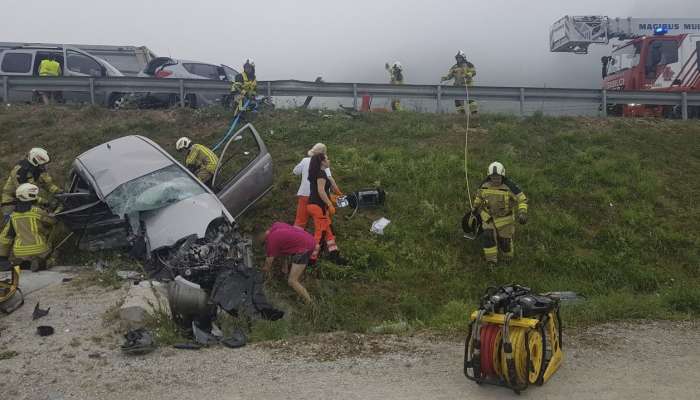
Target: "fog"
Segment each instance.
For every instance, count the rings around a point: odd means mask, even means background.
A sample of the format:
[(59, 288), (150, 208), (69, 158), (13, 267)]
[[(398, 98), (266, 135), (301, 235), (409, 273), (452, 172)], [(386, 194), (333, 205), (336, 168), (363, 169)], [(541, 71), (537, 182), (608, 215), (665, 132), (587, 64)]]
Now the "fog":
[(324, 0), (244, 2), (219, 0), (150, 2), (142, 0), (103, 1), (69, 0), (50, 2), (31, 0), (3, 0), (0, 27), (0, 41), (141, 45), (151, 48), (156, 54), (230, 65), (238, 70), (247, 57), (254, 60), (260, 80), (289, 79), (313, 80), (318, 75), (329, 81), (360, 82), (386, 82), (388, 78), (383, 63), (399, 60), (404, 66), (407, 83), (435, 84), (453, 63), (456, 51), (462, 49), (477, 68), (476, 85), (572, 87), (597, 88), (600, 84), (600, 57), (610, 51), (604, 46), (592, 47), (589, 55), (549, 53), (549, 26), (563, 15), (604, 15), (622, 17), (700, 17), (700, 2), (692, 0), (659, 1), (606, 0), (571, 1), (564, 0), (517, 1), (513, 0), (469, 1), (439, 0), (434, 1), (360, 0), (341, 2)]

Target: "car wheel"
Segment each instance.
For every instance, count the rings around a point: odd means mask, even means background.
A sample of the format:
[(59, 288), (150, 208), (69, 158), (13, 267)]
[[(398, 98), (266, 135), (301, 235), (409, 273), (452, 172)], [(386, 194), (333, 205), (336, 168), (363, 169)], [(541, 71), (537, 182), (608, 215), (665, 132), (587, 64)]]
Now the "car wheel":
[(197, 108), (197, 98), (195, 94), (189, 94), (185, 96), (185, 106), (191, 108)]

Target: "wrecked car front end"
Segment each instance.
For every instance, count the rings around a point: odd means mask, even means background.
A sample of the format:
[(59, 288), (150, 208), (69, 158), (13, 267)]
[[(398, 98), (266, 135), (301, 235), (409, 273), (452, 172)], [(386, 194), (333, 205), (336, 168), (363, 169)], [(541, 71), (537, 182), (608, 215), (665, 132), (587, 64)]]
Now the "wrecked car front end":
[(282, 316), (268, 304), (262, 292), (262, 277), (253, 265), (251, 241), (241, 235), (232, 216), (216, 195), (189, 171), (151, 140), (140, 136), (126, 136), (95, 147), (77, 157), (72, 166), (69, 192), (62, 196), (65, 211), (56, 215), (78, 236), (78, 248), (90, 251), (125, 248), (135, 257), (145, 260), (146, 269), (156, 279), (173, 282), (173, 287), (177, 287), (175, 280), (178, 276), (206, 292), (212, 303), (231, 313), (243, 312), (265, 316), (271, 312), (277, 316)]

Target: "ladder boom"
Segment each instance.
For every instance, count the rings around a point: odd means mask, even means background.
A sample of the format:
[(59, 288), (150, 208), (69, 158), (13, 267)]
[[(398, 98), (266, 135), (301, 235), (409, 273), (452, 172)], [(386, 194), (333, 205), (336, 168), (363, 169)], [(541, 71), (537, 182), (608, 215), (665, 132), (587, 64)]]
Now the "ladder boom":
[(700, 18), (613, 18), (605, 16), (565, 16), (553, 24), (550, 30), (550, 52), (568, 52), (578, 54), (587, 54), (589, 44), (608, 44), (611, 39), (625, 40), (643, 36), (653, 36), (658, 28), (665, 34), (674, 35), (690, 33), (700, 33)]

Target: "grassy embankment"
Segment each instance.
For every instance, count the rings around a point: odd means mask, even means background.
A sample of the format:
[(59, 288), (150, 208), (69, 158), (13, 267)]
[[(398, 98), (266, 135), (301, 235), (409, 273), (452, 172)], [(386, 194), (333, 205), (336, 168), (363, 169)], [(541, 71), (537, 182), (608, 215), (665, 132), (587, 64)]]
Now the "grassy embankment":
[[(700, 158), (700, 123), (677, 121), (532, 117), (522, 120), (511, 116), (482, 115), (481, 127), (471, 132), (470, 174), (472, 193), (482, 178), (486, 165), (495, 159), (504, 163), (511, 178), (519, 183), (530, 199), (530, 223), (517, 229), (515, 262), (490, 273), (481, 258), (479, 243), (463, 240), (458, 223), (468, 203), (463, 168), (464, 126), (460, 116), (407, 113), (365, 115), (352, 119), (341, 113), (278, 111), (258, 118), (256, 124), (273, 155), (276, 177), (274, 190), (240, 221), (244, 231), (255, 232), (276, 220), (293, 221), (297, 181), (290, 170), (312, 144), (321, 140), (329, 145), (334, 175), (345, 192), (379, 184), (389, 193), (384, 209), (359, 213), (351, 220), (344, 219), (349, 213), (342, 209), (334, 223), (342, 253), (353, 262), (346, 270), (325, 262), (305, 283), (317, 300), (317, 307), (303, 307), (282, 281), (271, 285), (276, 299), (293, 310), (289, 318), (278, 323), (256, 323), (254, 337), (263, 338), (341, 329), (356, 331), (407, 326), (445, 331), (464, 330), (467, 315), (486, 286), (511, 282), (526, 284), (539, 291), (572, 290), (588, 295), (588, 302), (565, 308), (564, 319), (571, 325), (626, 318), (685, 318), (700, 315), (700, 214), (698, 210)], [(51, 150), (53, 176), (61, 180), (75, 155), (105, 140), (132, 133), (149, 136), (172, 152), (176, 138), (185, 134), (205, 144), (213, 144), (225, 131), (230, 116), (222, 110), (128, 111), (116, 112), (93, 108), (69, 109), (14, 107), (0, 110), (0, 170), (5, 171), (31, 146), (43, 146)], [(370, 222), (383, 215), (392, 221), (384, 236), (369, 234)], [(61, 253), (72, 260), (96, 257), (72, 254), (67, 247)]]

